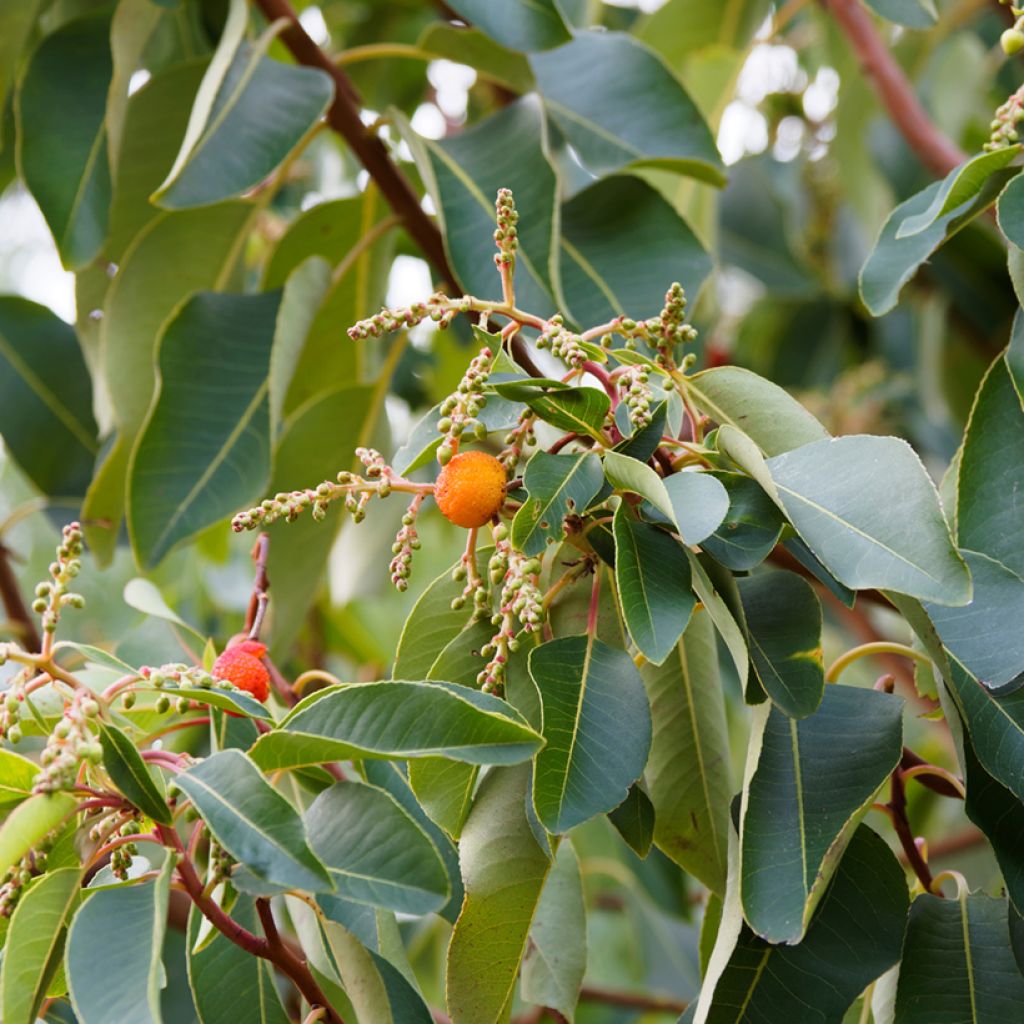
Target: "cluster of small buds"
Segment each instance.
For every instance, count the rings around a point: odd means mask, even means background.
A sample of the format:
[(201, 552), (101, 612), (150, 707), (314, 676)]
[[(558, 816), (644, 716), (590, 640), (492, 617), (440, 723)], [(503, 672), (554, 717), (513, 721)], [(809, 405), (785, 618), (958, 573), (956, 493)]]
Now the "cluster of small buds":
[(71, 582), (80, 573), (83, 548), (83, 534), (79, 523), (74, 522), (64, 527), (61, 542), (57, 549), (57, 559), (48, 567), (51, 580), (42, 582), (36, 587), (33, 610), (42, 616), (42, 625), (45, 632), (52, 634), (56, 630), (61, 611), (65, 607), (84, 608), (84, 598), (78, 593), (69, 592), (68, 588)]
[(539, 558), (525, 555), (513, 549), (509, 543), (507, 527), (502, 524), (494, 529), (495, 551), (489, 562), (488, 571), (492, 584), (501, 586), (500, 607), (491, 620), (497, 631), (488, 644), (481, 649), (481, 655), (489, 658), (488, 662), (476, 679), (484, 692), (497, 693), (503, 688), (509, 652), (516, 651), (518, 645), (516, 625), (517, 621), (525, 632), (532, 632), (539, 628), (543, 620), (543, 599), (538, 584), (541, 562)]
[(54, 728), (40, 756), (41, 770), (34, 780), (33, 789), (34, 793), (48, 793), (74, 788), (79, 769), (83, 762), (98, 764), (102, 761), (103, 751), (92, 726), (101, 709), (97, 701), (85, 691), (77, 691), (71, 701), (66, 705), (63, 716)]
[(1024, 9), (1014, 5), (1014, 0), (998, 0), (1005, 6), (1009, 6), (1013, 15), (1016, 19), (1014, 25), (1003, 32), (1000, 39), (1002, 49), (1008, 56), (1012, 56), (1024, 49)]
[(677, 281), (671, 285), (666, 295), (664, 308), (657, 317), (639, 321), (626, 317), (620, 317), (613, 321), (610, 330), (599, 339), (602, 346), (611, 348), (616, 334), (624, 338), (628, 349), (634, 349), (636, 341), (643, 341), (657, 351), (657, 362), (668, 370), (675, 367), (674, 355), (677, 346), (693, 342), (697, 336), (697, 331), (685, 321), (687, 302), (684, 289)]
[(393, 309), (384, 308), (372, 317), (360, 321), (347, 330), (349, 338), (355, 341), (373, 337), (378, 337), (400, 330), (410, 329), (428, 319), (436, 323), (439, 328), (444, 329), (450, 325), (461, 306), (459, 300), (451, 300), (442, 293), (436, 293), (424, 302), (416, 303), (408, 307)]
[[(19, 723), (20, 717), (20, 710), (25, 700), (25, 685), (28, 680), (28, 673), (23, 670), (13, 678), (4, 694), (0, 708), (0, 738), (4, 738), (14, 745), (22, 740), (22, 731)], [(4, 645), (0, 645), (0, 666), (6, 661)]]
[(536, 415), (532, 410), (526, 409), (520, 414), (517, 426), (504, 437), (505, 448), (497, 455), (509, 476), (515, 471), (527, 447), (536, 444), (534, 429)]
[(474, 553), (466, 552), (452, 573), (452, 581), (465, 583), (462, 593), (454, 598), (451, 603), (451, 609), (456, 610), (462, 609), (470, 598), (473, 602), (473, 619), (482, 619), (491, 616), (491, 595), (489, 589), (477, 570)]
[(576, 370), (580, 369), (589, 357), (581, 344), (581, 337), (565, 328), (562, 314), (555, 314), (548, 322), (535, 343), (539, 349), (548, 349), (569, 368)]
[(503, 267), (514, 267), (515, 255), (518, 243), (517, 223), (519, 219), (512, 191), (506, 188), (500, 188), (497, 194), (496, 203), (497, 226), (493, 237), (499, 252), (493, 257), (500, 272)]
[(215, 884), (228, 879), (231, 875), (235, 861), (227, 851), (215, 841), (211, 839), (209, 851), (208, 875), (209, 881)]
[(646, 366), (638, 365), (624, 369), (617, 382), (620, 393), (629, 413), (630, 422), (637, 431), (645, 427), (652, 421), (652, 409), (653, 393), (649, 383), (649, 372)]
[[(217, 689), (227, 691), (232, 691), (238, 688), (230, 681), (217, 678), (200, 666), (190, 666), (183, 663), (169, 663), (157, 667), (143, 666), (139, 671), (141, 677), (147, 681), (150, 686), (162, 691), (154, 704), (154, 709), (157, 714), (166, 714), (172, 709), (172, 697), (167, 691), (185, 689)], [(173, 702), (178, 714), (184, 714), (192, 709), (193, 702), (186, 697), (178, 697)], [(125, 706), (130, 707), (134, 702), (134, 694), (125, 694)]]
[[(111, 852), (110, 867), (114, 876), (120, 880), (124, 881), (128, 879), (133, 858), (138, 855), (137, 843), (129, 842), (118, 846)], [(138, 835), (140, 830), (140, 823), (134, 817), (126, 821), (117, 832), (117, 837), (122, 838)]]
[(438, 451), (438, 461), (443, 465), (447, 464), (457, 451), (463, 434), (470, 431), (477, 440), (483, 440), (487, 434), (486, 426), (476, 419), (486, 402), (484, 388), (489, 378), (494, 360), (494, 353), (490, 347), (484, 347), (470, 362), (456, 390), (443, 401), (440, 408), (440, 418), (437, 426), (438, 432), (446, 437)]
[(55, 835), (51, 833), (32, 849), (18, 862), (6, 871), (0, 878), (0, 918), (10, 918), (25, 888), (35, 876), (45, 871), (47, 854), (52, 847)]
[(393, 584), (401, 592), (407, 591), (413, 554), (421, 545), (415, 526), (416, 519), (426, 494), (416, 494), (402, 518), (402, 525), (392, 546), (394, 556), (389, 567)]
[(996, 111), (990, 126), (991, 133), (989, 140), (983, 147), (986, 152), (992, 152), (1009, 147), (1020, 141), (1019, 127), (1024, 118), (1024, 87), (1021, 87), (1006, 100)]

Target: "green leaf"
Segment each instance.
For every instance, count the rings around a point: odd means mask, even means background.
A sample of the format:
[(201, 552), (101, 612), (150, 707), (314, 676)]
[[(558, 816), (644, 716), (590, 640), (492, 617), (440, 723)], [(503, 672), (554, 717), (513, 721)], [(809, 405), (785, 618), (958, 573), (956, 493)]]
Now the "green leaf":
[(261, 737), (252, 749), (252, 757), (265, 771), (363, 757), (398, 759), (439, 755), (473, 764), (513, 764), (530, 758), (543, 741), (512, 708), (498, 698), (462, 687), (440, 683), (391, 681), (334, 687), (315, 693), (295, 707), (278, 729)]
[(255, 498), (265, 486), (270, 468), (269, 410), (267, 379), (274, 325), (280, 299), (280, 291), (246, 296), (203, 293), (188, 301), (165, 329), (159, 347), (159, 392), (135, 451), (130, 469), (128, 519), (130, 535), (137, 560), (144, 568), (156, 565), (178, 543), (223, 518)]
[(324, 865), (309, 848), (302, 821), (294, 807), (268, 783), (253, 762), (238, 750), (228, 749), (212, 755), (176, 777), (176, 785), (189, 797), (219, 843), (258, 878), (270, 884), (314, 892), (333, 890), (333, 884)]
[(33, 1024), (55, 973), (61, 966), (65, 935), (65, 926), (79, 897), (82, 875), (81, 868), (69, 867), (49, 872), (32, 885), (21, 898), (10, 921), (0, 977), (0, 1006), (5, 1024)]
[(1006, 899), (995, 899), (982, 893), (968, 895), (965, 890), (958, 899), (945, 899), (925, 893), (917, 897), (911, 906), (897, 988), (895, 1019), (902, 1024), (940, 1024), (951, 1021), (977, 1023), (1012, 1019), (1024, 1001), (1024, 982), (1008, 943)]
[(523, 401), (544, 420), (555, 427), (604, 440), (602, 429), (610, 407), (610, 398), (603, 390), (591, 387), (574, 387), (545, 392), (539, 392)]
[(725, 892), (729, 804), (732, 794), (724, 696), (720, 676), (716, 638), (708, 611), (700, 608), (693, 616), (672, 657), (661, 666), (643, 665), (640, 670), (649, 698), (653, 728), (652, 745), (645, 773), (646, 786), (655, 810), (654, 842), (661, 851), (719, 895)]
[(310, 845), (326, 866), (340, 897), (408, 914), (423, 914), (439, 910), (448, 902), (450, 889), (445, 867), (435, 846), (423, 830), (389, 793), (373, 786), (348, 783), (339, 783), (320, 793), (306, 813), (305, 819)]
[[(274, 976), (274, 969), (269, 961), (253, 956), (216, 930), (198, 951), (196, 945), (204, 918), (194, 906), (189, 916), (187, 950), (189, 983), (200, 1024), (231, 1024), (242, 1021), (253, 1024), (288, 1024), (289, 1018), (281, 1002)], [(242, 894), (237, 898), (231, 908), (232, 919), (251, 931), (258, 929), (257, 916), (252, 898)]]
[(650, 185), (633, 176), (614, 176), (603, 179), (576, 194), (561, 208), (560, 273), (568, 312), (576, 323), (585, 326), (600, 324), (621, 315), (639, 319), (655, 315), (663, 306), (666, 291), (674, 280), (682, 284), (688, 295), (695, 299), (712, 268), (710, 257), (681, 215)]
[(69, 793), (57, 792), (48, 794), (38, 794), (17, 805), (8, 815), (0, 828), (0, 876), (16, 865), (23, 856), (51, 832), (56, 830), (76, 810), (77, 802)]
[(543, 710), (543, 733), (547, 745), (536, 756), (533, 789), (534, 804), (541, 823), (551, 833), (561, 833), (597, 815), (614, 809), (627, 797), (630, 786), (643, 774), (651, 744), (651, 714), (640, 675), (628, 654), (588, 635), (562, 637), (543, 644), (529, 653), (529, 671), (540, 692)]
[(921, 213), (907, 218), (902, 222), (896, 232), (896, 239), (900, 240), (918, 234), (932, 225), (936, 220), (957, 209), (977, 196), (993, 173), (1006, 167), (1017, 157), (1022, 146), (1014, 145), (976, 155), (953, 170), (946, 176), (928, 208)]
[(1024, 311), (1019, 310), (1014, 318), (1010, 341), (1004, 356), (1005, 362), (1019, 397), (1024, 405)]
[(772, 702), (785, 714), (793, 718), (805, 718), (816, 710), (822, 699), (825, 688), (822, 642), (822, 610), (814, 590), (807, 581), (793, 573), (773, 571), (737, 580), (750, 644), (751, 667)]
[(476, 26), (504, 46), (512, 50), (525, 51), (546, 50), (570, 41), (571, 35), (555, 0), (508, 0), (501, 4), (495, 4), (489, 0), (456, 0), (449, 6), (468, 23)]
[(162, 788), (155, 780), (132, 740), (116, 726), (101, 722), (99, 726), (100, 740), (103, 751), (103, 764), (111, 779), (125, 797), (141, 811), (156, 822), (169, 826), (173, 819)]
[(642, 21), (637, 33), (643, 41), (662, 52), (674, 67), (683, 66), (684, 60), (696, 51), (745, 48), (770, 11), (768, 0), (690, 0), (670, 0)]
[(734, 832), (730, 850), (731, 876), (720, 928), (693, 1018), (694, 1024), (736, 1024), (738, 1009), (743, 1008), (739, 1020), (772, 1022), (799, 1021), (803, 1024), (836, 1024), (867, 986), (899, 960), (909, 899), (903, 869), (881, 838), (865, 826), (858, 827), (804, 939), (797, 945), (769, 945), (743, 924), (736, 874)]
[(799, 722), (767, 704), (755, 710), (751, 750), (757, 752), (756, 762), (750, 765), (741, 815), (741, 884), (744, 916), (756, 933), (770, 942), (799, 943), (845, 847), (865, 811), (902, 756), (902, 700), (886, 693), (835, 685), (828, 687), (817, 712)]
[(466, 897), (448, 949), (446, 980), (447, 1005), (453, 1024), (482, 1024), (504, 1020), (513, 998), (515, 983), (526, 946), (528, 934), (551, 862), (536, 838), (526, 815), (526, 803), (529, 798), (530, 770), (528, 766), (493, 770), (484, 780), (463, 833), (459, 847)]
[(911, 28), (922, 29), (933, 27), (938, 19), (938, 15), (933, 0), (866, 0), (869, 6), (877, 13), (883, 17), (898, 24)]
[(956, 529), (958, 543), (963, 548), (987, 555), (1018, 576), (1024, 577), (1024, 548), (1019, 541), (1020, 513), (1016, 498), (1024, 486), (1024, 412), (1005, 361), (1000, 358), (993, 363), (978, 392), (968, 425), (961, 455), (957, 483)]
[(0, 15), (0, 109), (5, 107), (8, 94), (14, 83), (20, 59), (24, 56), (24, 47), (36, 20), (40, 0), (28, 0), (24, 3), (6, 5)]
[(522, 965), (521, 994), (524, 1001), (558, 1010), (568, 1021), (573, 1019), (587, 961), (586, 928), (586, 912), (579, 861), (571, 843), (563, 840), (545, 882), (530, 931), (528, 949)]
[(93, 419), (91, 381), (74, 329), (41, 305), (12, 295), (0, 297), (0, 433), (10, 454), (36, 486), (47, 496), (76, 497), (85, 494), (98, 448), (96, 423)]
[(106, 237), (111, 188), (105, 128), (106, 99), (112, 71), (109, 43), (110, 17), (105, 13), (67, 22), (43, 39), (33, 54), (19, 84), (16, 102), (18, 129), (18, 163), (23, 181), (36, 200), (55, 239), (62, 262), (69, 270), (84, 267), (100, 252)]
[(0, 752), (0, 806), (21, 802), (31, 795), (34, 780), (39, 773), (39, 767), (36, 763), (9, 750), (3, 749)]
[(767, 456), (774, 456), (828, 437), (828, 432), (804, 407), (779, 386), (749, 371), (738, 367), (724, 366), (702, 371), (687, 379), (686, 387), (699, 408), (718, 423), (734, 426), (750, 436)]
[(524, 216), (519, 229), (515, 280), (518, 305), (543, 316), (554, 312), (557, 293), (557, 178), (546, 154), (544, 114), (535, 96), (526, 96), (457, 135), (437, 142), (418, 137), (396, 114), (396, 120), (412, 150), (441, 220), (449, 260), (465, 292), (482, 297), (499, 293), (499, 279), (493, 265), (496, 193), (502, 187), (513, 189), (519, 209), (531, 211), (529, 217)]
[(135, 1024), (161, 1024), (160, 990), (165, 979), (161, 959), (167, 916), (169, 889), (175, 859), (169, 857), (155, 882), (100, 890), (90, 897), (74, 917), (69, 929), (65, 954), (65, 967), (73, 1007), (79, 1024), (108, 1024), (112, 1021), (131, 1021)]
[(409, 761), (409, 783), (418, 801), (429, 818), (454, 839), (458, 839), (468, 816), (479, 773), (477, 766), (468, 766), (464, 763), (440, 757), (426, 757)]
[(167, 603), (157, 586), (152, 581), (142, 577), (134, 577), (125, 583), (122, 594), (124, 603), (147, 616), (159, 618), (185, 630), (202, 643), (206, 638), (177, 614)]
[(625, 801), (608, 814), (608, 819), (633, 852), (642, 859), (647, 857), (654, 840), (655, 810), (651, 800), (639, 784), (633, 784)]
[(458, 26), (448, 23), (434, 22), (427, 25), (416, 45), (428, 55), (465, 64), (475, 69), (480, 77), (504, 86), (517, 93), (528, 93), (534, 86), (533, 75), (526, 57), (515, 48), (506, 48), (477, 29)]
[[(616, 32), (582, 32), (559, 50), (533, 56), (530, 61), (548, 112), (591, 173), (602, 175), (628, 167), (661, 167), (717, 185), (725, 184), (724, 170), (713, 138), (694, 101), (658, 55), (632, 36)], [(607, 74), (612, 66), (616, 74)]]
[[(742, 620), (742, 608), (737, 590), (731, 575), (725, 575), (713, 581), (697, 556), (688, 551), (693, 580), (693, 588), (698, 598), (707, 610), (714, 625), (724, 642), (735, 667), (738, 680), (747, 680), (749, 673), (749, 661), (746, 638), (740, 624)], [(727, 584), (729, 588), (723, 593), (721, 588)]]
[(860, 271), (859, 284), (861, 297), (872, 315), (881, 316), (896, 306), (902, 288), (941, 245), (993, 202), (1012, 171), (1004, 170), (991, 176), (980, 193), (970, 202), (939, 217), (925, 230), (906, 238), (897, 238), (898, 227), (908, 219), (919, 216), (930, 208), (943, 184), (937, 181), (898, 206), (886, 222), (874, 247)]
[(618, 596), (624, 619), (634, 644), (647, 659), (659, 666), (674, 649), (688, 622), (695, 603), (691, 585), (690, 566), (684, 550), (672, 536), (657, 527), (637, 521), (628, 505), (622, 502), (616, 512), (613, 523), (616, 555), (615, 570)]
[(709, 473), (694, 471), (683, 471), (667, 477), (664, 482), (674, 514), (674, 521), (683, 543), (689, 546), (701, 544), (721, 526), (729, 507), (729, 495), (719, 480)]
[[(997, 206), (997, 214), (999, 227), (1008, 240), (1019, 248), (1024, 246), (1024, 179), (1018, 174), (1006, 186), (999, 198)], [(1013, 149), (1019, 151), (1019, 147), (1013, 147)]]
[(607, 451), (602, 461), (605, 476), (616, 489), (640, 494), (675, 526), (675, 518), (673, 505), (665, 484), (655, 471), (644, 463), (615, 451)]
[(516, 514), (511, 527), (511, 542), (519, 550), (530, 555), (542, 553), (547, 542), (561, 540), (565, 516), (572, 512), (582, 512), (600, 489), (603, 479), (601, 462), (595, 454), (587, 452), (568, 455), (537, 452), (527, 463), (523, 479), (529, 497)]
[(325, 112), (334, 95), (333, 79), (321, 69), (282, 64), (265, 56), (275, 34), (272, 28), (254, 45), (240, 44), (225, 70), (216, 58), (210, 65), (195, 102), (186, 134), (173, 167), (153, 196), (163, 208), (178, 209), (207, 205), (241, 194), (262, 181), (287, 157)]
[(736, 572), (747, 571), (762, 563), (777, 543), (783, 527), (783, 520), (778, 508), (757, 482), (741, 474), (721, 472), (713, 474), (726, 489), (729, 505), (725, 517), (714, 533), (700, 542), (702, 549), (726, 567)]
[(966, 604), (972, 594), (967, 566), (952, 545), (935, 487), (914, 451), (901, 439), (858, 435), (819, 441), (768, 460), (766, 466), (786, 514), (808, 547), (841, 582), (854, 589), (888, 589), (945, 605)]

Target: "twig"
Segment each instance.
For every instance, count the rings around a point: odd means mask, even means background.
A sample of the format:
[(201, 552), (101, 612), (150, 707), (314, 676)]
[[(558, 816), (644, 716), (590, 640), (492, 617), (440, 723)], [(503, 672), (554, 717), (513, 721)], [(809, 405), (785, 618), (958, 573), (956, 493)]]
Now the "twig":
[(967, 155), (937, 128), (919, 101), (911, 84), (887, 48), (860, 0), (822, 0), (845, 34), (892, 120), (918, 158), (936, 175), (943, 176), (967, 159)]
[(0, 541), (0, 594), (7, 616), (16, 626), (24, 647), (31, 651), (39, 651), (41, 647), (41, 639), (34, 619), (24, 601), (10, 561), (11, 550)]
[(897, 767), (891, 778), (891, 798), (888, 806), (891, 811), (893, 826), (902, 848), (907, 862), (921, 883), (926, 892), (933, 893), (934, 880), (930, 870), (914, 838), (907, 815), (907, 805), (904, 781), (901, 768)]
[(270, 584), (267, 572), (270, 538), (268, 533), (262, 532), (258, 537), (252, 551), (252, 557), (256, 567), (256, 573), (245, 622), (245, 629), (250, 640), (259, 640), (260, 633), (269, 599), (269, 588)]
[(595, 985), (584, 985), (581, 989), (579, 998), (581, 1002), (589, 1002), (651, 1012), (659, 1012), (680, 1014), (685, 1012), (688, 1004), (684, 1001), (670, 997), (664, 997), (611, 989)]

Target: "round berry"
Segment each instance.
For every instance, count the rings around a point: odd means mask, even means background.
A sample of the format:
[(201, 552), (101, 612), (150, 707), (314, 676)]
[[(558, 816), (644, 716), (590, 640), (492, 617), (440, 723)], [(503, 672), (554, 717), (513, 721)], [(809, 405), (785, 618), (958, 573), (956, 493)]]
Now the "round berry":
[(443, 515), (454, 524), (464, 528), (474, 528), (484, 525), (500, 510), (505, 500), (507, 481), (506, 471), (501, 462), (492, 455), (477, 450), (455, 455), (444, 467), (438, 477), (435, 489), (435, 499)]
[(267, 668), (262, 659), (266, 652), (266, 646), (258, 641), (246, 640), (229, 647), (218, 657), (212, 668), (212, 674), (215, 678), (232, 683), (236, 687), (247, 692), (260, 702), (266, 702), (270, 691), (270, 676)]

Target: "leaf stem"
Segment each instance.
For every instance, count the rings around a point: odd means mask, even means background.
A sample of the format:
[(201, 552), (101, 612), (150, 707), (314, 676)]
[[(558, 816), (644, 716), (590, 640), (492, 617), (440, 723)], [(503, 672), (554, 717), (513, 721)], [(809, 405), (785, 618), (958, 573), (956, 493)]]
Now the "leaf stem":
[(934, 880), (927, 863), (913, 835), (907, 815), (907, 805), (905, 788), (902, 770), (898, 766), (891, 776), (891, 798), (888, 806), (891, 812), (893, 826), (908, 862), (926, 892), (934, 893)]
[(901, 643), (888, 641), (873, 641), (850, 649), (834, 661), (826, 673), (826, 681), (833, 683), (837, 681), (840, 675), (850, 664), (863, 657), (885, 654), (894, 654), (903, 656), (924, 664), (931, 664), (931, 659), (923, 653), (907, 645)]
[(600, 567), (595, 565), (593, 576), (592, 588), (590, 602), (588, 611), (587, 630), (587, 634), (591, 637), (596, 637), (598, 623), (601, 576)]

